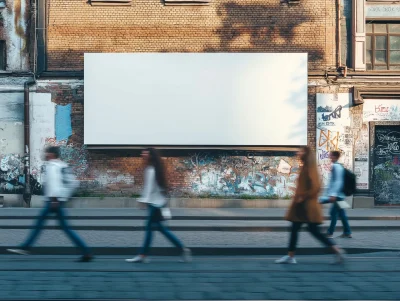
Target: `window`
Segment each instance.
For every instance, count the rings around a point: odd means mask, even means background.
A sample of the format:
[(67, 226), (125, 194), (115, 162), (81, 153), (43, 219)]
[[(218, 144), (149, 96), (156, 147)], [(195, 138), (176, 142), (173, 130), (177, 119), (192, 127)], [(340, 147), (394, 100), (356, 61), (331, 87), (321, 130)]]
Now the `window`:
[(132, 0), (91, 0), (90, 3), (93, 6), (129, 6), (132, 4)]
[(5, 41), (0, 41), (0, 70), (6, 70), (6, 46)]
[(164, 5), (169, 6), (175, 6), (180, 5), (178, 6), (191, 5), (209, 5), (211, 1), (212, 0), (164, 0)]
[(366, 58), (367, 70), (400, 70), (400, 23), (391, 23), (369, 22), (366, 26)]

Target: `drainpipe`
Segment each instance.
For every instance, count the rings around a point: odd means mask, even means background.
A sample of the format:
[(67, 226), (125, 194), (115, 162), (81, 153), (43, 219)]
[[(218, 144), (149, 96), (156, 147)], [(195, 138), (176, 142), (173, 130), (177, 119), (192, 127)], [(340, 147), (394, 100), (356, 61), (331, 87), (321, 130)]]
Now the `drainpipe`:
[(31, 198), (32, 194), (30, 182), (30, 108), (29, 87), (37, 82), (34, 80), (29, 80), (24, 83), (24, 149), (25, 153), (24, 157), (25, 161), (24, 168), (25, 183), (24, 187), (23, 198), (27, 207), (30, 207), (31, 203)]
[(341, 54), (341, 21), (340, 23), (341, 17), (341, 12), (340, 14), (341, 8), (341, 0), (337, 0), (336, 2), (337, 6), (337, 29), (336, 27), (337, 33), (337, 41), (336, 46), (337, 44), (336, 52), (337, 50), (337, 70), (341, 71), (344, 77), (346, 78), (347, 76), (347, 67), (345, 64), (344, 66), (342, 65)]

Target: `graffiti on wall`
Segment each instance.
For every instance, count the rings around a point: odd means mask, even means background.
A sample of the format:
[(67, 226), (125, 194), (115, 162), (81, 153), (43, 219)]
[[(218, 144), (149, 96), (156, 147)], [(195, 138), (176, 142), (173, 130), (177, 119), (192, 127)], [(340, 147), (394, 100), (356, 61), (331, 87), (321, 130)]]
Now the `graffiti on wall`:
[[(354, 138), (354, 151), (355, 155), (354, 160), (354, 172), (356, 176), (357, 189), (365, 189), (363, 190), (369, 189), (369, 127), (368, 123), (361, 123), (360, 128), (356, 131), (356, 135)], [(361, 116), (355, 115), (353, 118), (356, 116), (360, 117), (361, 120)]]
[(352, 168), (352, 156), (353, 134), (350, 125), (350, 116), (349, 109), (351, 98), (351, 94), (346, 93), (330, 94), (323, 94), (317, 93), (317, 131), (316, 135), (317, 143), (317, 160), (318, 166), (324, 185), (328, 182), (331, 169), (331, 163), (329, 157), (329, 152), (333, 150), (340, 151), (341, 155), (340, 162), (347, 168)]
[(17, 193), (23, 189), (24, 178), (23, 153), (23, 140), (24, 136), (23, 127), (23, 93), (1, 93), (0, 102), (0, 193)]
[(400, 120), (400, 108), (399, 101), (395, 99), (384, 99), (382, 100), (376, 99), (372, 100), (366, 100), (363, 105), (363, 117), (364, 121), (389, 121)]
[(294, 193), (298, 170), (298, 163), (295, 158), (286, 156), (256, 156), (252, 155), (242, 156), (235, 156), (223, 154), (201, 153), (197, 153), (188, 158), (183, 159), (176, 169), (185, 174), (186, 181), (190, 183), (189, 193), (196, 195), (224, 195), (228, 196), (237, 195), (249, 195), (263, 197), (272, 197), (281, 198), (290, 197)]
[(375, 128), (374, 164), (374, 187), (375, 205), (400, 205), (400, 126), (381, 126), (377, 125)]

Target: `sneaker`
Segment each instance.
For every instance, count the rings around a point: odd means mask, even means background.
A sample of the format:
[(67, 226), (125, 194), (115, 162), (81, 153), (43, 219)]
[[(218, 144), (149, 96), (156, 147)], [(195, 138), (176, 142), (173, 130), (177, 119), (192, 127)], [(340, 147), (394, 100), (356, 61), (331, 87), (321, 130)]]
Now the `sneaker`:
[(95, 258), (91, 255), (84, 255), (78, 259), (77, 262), (89, 262), (93, 260)]
[(343, 234), (338, 237), (340, 238), (352, 238), (352, 235), (350, 234)]
[(275, 261), (275, 263), (280, 264), (296, 264), (297, 262), (295, 258), (293, 257), (291, 257), (287, 255)]
[(148, 263), (149, 261), (149, 259), (145, 256), (141, 256), (139, 255), (133, 258), (128, 259), (124, 260), (127, 262), (134, 263)]
[(333, 264), (344, 264), (344, 263), (346, 259), (345, 255), (345, 251), (341, 249), (339, 249), (339, 253), (337, 254), (335, 254), (335, 258)]
[(326, 235), (327, 238), (332, 239), (333, 239), (333, 235), (328, 233)]
[(180, 262), (185, 262), (187, 263), (192, 261), (192, 253), (190, 249), (188, 248), (184, 248), (181, 255), (181, 259)]
[(24, 249), (7, 249), (8, 252), (20, 255), (29, 255), (32, 254), (28, 251)]

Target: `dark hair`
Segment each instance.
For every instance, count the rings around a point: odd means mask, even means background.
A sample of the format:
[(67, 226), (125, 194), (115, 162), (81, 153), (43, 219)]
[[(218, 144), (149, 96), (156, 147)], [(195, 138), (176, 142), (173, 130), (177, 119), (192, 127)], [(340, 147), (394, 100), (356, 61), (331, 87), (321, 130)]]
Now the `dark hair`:
[(309, 190), (311, 186), (314, 190), (314, 188), (319, 191), (321, 187), (321, 182), (319, 174), (317, 165), (316, 156), (314, 152), (309, 146), (304, 146), (300, 148), (304, 153), (301, 158), (300, 158), (303, 164), (298, 177), (298, 185), (302, 185), (304, 187), (308, 187)]
[(148, 164), (152, 165), (155, 169), (155, 173), (157, 184), (158, 184), (160, 188), (164, 190), (164, 193), (167, 193), (167, 188), (168, 190), (164, 166), (161, 157), (160, 153), (155, 149), (153, 148), (149, 148), (145, 150), (149, 152), (149, 155)]
[(57, 146), (50, 146), (46, 148), (45, 152), (48, 153), (53, 154), (56, 158), (60, 158), (60, 148)]
[(340, 158), (341, 154), (339, 151), (331, 151), (331, 155), (338, 159)]

